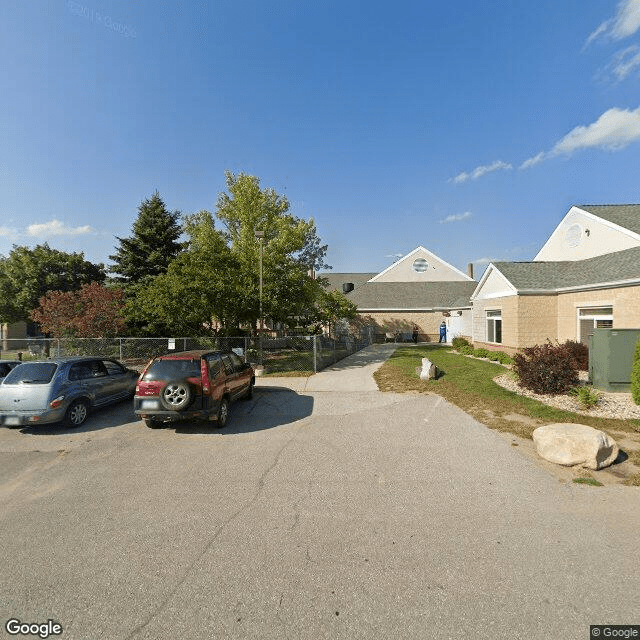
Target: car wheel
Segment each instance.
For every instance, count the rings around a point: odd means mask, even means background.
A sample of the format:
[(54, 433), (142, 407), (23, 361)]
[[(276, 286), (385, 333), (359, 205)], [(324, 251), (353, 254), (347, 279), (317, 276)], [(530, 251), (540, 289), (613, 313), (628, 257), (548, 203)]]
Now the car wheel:
[(166, 384), (160, 393), (160, 401), (163, 407), (169, 410), (176, 411), (182, 410), (189, 406), (193, 398), (193, 393), (192, 388), (187, 382), (181, 381), (173, 381)]
[(217, 424), (218, 428), (223, 428), (227, 424), (229, 413), (229, 402), (227, 398), (223, 398), (220, 403), (220, 405), (217, 416)]
[(73, 402), (71, 404), (66, 411), (64, 421), (65, 426), (70, 427), (77, 427), (82, 425), (87, 419), (89, 412), (89, 406), (87, 402), (81, 399)]
[(159, 421), (155, 419), (151, 418), (144, 418), (143, 420), (145, 424), (148, 428), (157, 429), (161, 427), (162, 423)]

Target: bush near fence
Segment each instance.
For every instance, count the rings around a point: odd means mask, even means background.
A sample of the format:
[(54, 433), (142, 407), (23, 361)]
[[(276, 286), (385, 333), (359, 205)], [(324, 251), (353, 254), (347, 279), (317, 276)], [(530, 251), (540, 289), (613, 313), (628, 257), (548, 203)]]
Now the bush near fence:
[(15, 340), (16, 349), (11, 347), (11, 339), (3, 340), (0, 358), (7, 359), (38, 360), (48, 358), (76, 356), (95, 356), (118, 359), (129, 367), (140, 370), (154, 357), (168, 353), (203, 349), (220, 350), (234, 350), (246, 361), (263, 368), (264, 374), (299, 374), (310, 375), (367, 346), (371, 342), (366, 339), (357, 340), (350, 337), (332, 339), (317, 335), (305, 336), (287, 336), (280, 338), (260, 338), (255, 336), (179, 338), (65, 338), (58, 339), (36, 338), (28, 340), (26, 350), (24, 340)]

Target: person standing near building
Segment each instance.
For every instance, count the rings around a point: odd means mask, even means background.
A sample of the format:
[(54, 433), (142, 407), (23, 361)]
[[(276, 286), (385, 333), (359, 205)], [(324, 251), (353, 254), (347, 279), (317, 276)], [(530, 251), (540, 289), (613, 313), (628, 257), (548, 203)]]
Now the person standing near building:
[(412, 334), (412, 338), (414, 343), (417, 344), (418, 341), (419, 329), (417, 325), (414, 325), (413, 328)]
[(446, 330), (447, 330), (446, 326), (446, 322), (443, 320), (440, 326), (439, 331), (439, 343), (446, 342)]

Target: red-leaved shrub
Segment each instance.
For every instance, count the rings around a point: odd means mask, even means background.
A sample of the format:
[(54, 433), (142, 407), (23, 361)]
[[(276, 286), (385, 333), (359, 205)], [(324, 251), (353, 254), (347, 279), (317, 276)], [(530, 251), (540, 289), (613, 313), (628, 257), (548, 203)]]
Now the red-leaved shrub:
[(570, 348), (565, 345), (547, 343), (524, 348), (514, 356), (514, 366), (519, 377), (520, 385), (536, 393), (545, 394), (560, 394), (565, 393), (578, 384), (578, 369), (576, 360)]
[(577, 369), (580, 371), (588, 371), (589, 365), (589, 349), (585, 344), (571, 340), (567, 340), (562, 346), (565, 346), (569, 350), (576, 361)]

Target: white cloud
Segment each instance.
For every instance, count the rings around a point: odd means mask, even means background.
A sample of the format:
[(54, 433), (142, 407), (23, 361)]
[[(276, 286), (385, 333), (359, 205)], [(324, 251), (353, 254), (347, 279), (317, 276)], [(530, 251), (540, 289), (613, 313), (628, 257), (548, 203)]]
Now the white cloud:
[(576, 127), (554, 145), (551, 155), (569, 155), (578, 150), (590, 148), (599, 148), (609, 150), (619, 150), (640, 139), (640, 108), (633, 111), (612, 108), (601, 115), (596, 122), (589, 125)]
[(633, 45), (616, 54), (605, 70), (606, 74), (612, 74), (618, 82), (627, 78), (636, 68), (640, 66), (640, 47)]
[(26, 230), (27, 235), (33, 237), (65, 236), (72, 236), (85, 235), (94, 233), (94, 229), (88, 225), (73, 228), (67, 226), (61, 221), (55, 219), (49, 222), (29, 225)]
[(519, 168), (523, 170), (530, 168), (542, 162), (546, 158), (546, 154), (543, 152), (541, 152), (536, 155), (528, 159), (521, 164)]
[(469, 210), (461, 214), (454, 214), (450, 215), (443, 219), (439, 221), (441, 224), (462, 221), (468, 219), (472, 217), (472, 214)]
[(4, 227), (0, 226), (0, 237), (12, 237), (16, 235), (15, 229), (11, 229), (7, 227)]
[(487, 265), (491, 263), (496, 261), (496, 259), (495, 258), (485, 257), (481, 257), (483, 258), (476, 259), (472, 261), (474, 265)]
[(640, 28), (640, 0), (620, 0), (614, 17), (602, 23), (598, 27), (588, 38), (585, 47), (595, 40), (601, 37), (607, 37), (616, 40), (620, 40), (635, 34)]
[(576, 151), (583, 149), (596, 148), (612, 151), (620, 150), (632, 143), (640, 140), (640, 107), (635, 110), (625, 110), (617, 108), (610, 109), (604, 113), (594, 122), (588, 125), (576, 127), (555, 144), (549, 152), (541, 152), (524, 161), (519, 168), (523, 170), (531, 168), (552, 157), (562, 155), (569, 156)]
[(470, 172), (463, 172), (452, 178), (449, 180), (457, 184), (465, 182), (469, 180), (475, 180), (489, 173), (499, 170), (509, 170), (513, 168), (511, 164), (498, 160), (491, 164), (479, 166)]

